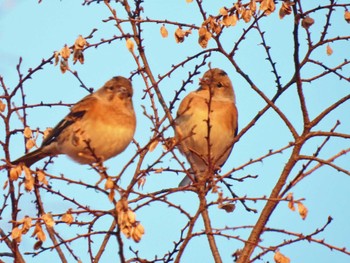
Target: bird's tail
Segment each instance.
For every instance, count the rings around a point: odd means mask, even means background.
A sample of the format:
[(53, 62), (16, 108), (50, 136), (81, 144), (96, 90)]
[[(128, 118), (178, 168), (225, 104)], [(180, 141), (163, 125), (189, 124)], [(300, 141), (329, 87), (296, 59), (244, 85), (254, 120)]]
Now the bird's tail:
[(26, 166), (29, 167), (33, 164), (45, 157), (49, 155), (48, 154), (43, 152), (41, 148), (38, 149), (23, 156), (19, 158), (12, 162), (11, 163), (11, 164), (16, 165), (22, 163)]

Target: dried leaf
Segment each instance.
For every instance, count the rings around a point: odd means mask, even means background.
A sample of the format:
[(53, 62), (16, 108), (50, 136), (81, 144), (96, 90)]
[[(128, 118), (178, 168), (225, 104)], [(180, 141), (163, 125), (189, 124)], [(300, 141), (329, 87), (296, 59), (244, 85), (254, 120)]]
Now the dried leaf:
[(350, 13), (347, 9), (344, 14), (344, 18), (348, 24), (349, 22), (350, 24)]
[(187, 3), (189, 3), (193, 2), (193, 0), (186, 0)]
[(74, 44), (74, 50), (81, 50), (87, 45), (87, 41), (80, 35), (79, 35)]
[(290, 259), (278, 251), (277, 250), (274, 256), (274, 259), (276, 263), (290, 263)]
[(190, 33), (191, 35), (191, 30), (187, 30), (185, 31), (181, 29), (183, 28), (179, 27), (178, 27), (175, 32), (175, 37), (176, 43), (182, 43), (184, 41), (185, 37), (187, 37)]
[(69, 47), (66, 45), (61, 49), (60, 53), (61, 57), (66, 60), (70, 57), (71, 52)]
[(303, 220), (305, 220), (307, 216), (308, 212), (308, 209), (300, 202), (297, 203), (298, 207), (298, 210), (299, 214)]
[(241, 16), (242, 18), (246, 23), (250, 22), (252, 15), (252, 10), (248, 9), (243, 9)]
[(108, 198), (110, 202), (113, 202), (114, 201), (115, 193), (114, 189), (111, 189), (108, 195)]
[(256, 11), (256, 1), (255, 0), (251, 0), (250, 5), (249, 3), (249, 8), (252, 12), (253, 13), (257, 12)]
[(275, 11), (275, 5), (274, 0), (262, 0), (262, 2), (260, 4), (260, 10), (265, 12), (263, 13), (266, 15), (268, 15)]
[(144, 228), (139, 222), (138, 224), (133, 230), (131, 236), (134, 241), (138, 243), (141, 239), (144, 233), (145, 233)]
[(36, 250), (40, 249), (42, 246), (43, 242), (39, 240), (40, 241), (38, 241), (34, 244), (33, 249)]
[(25, 174), (24, 186), (25, 184), (25, 190), (29, 192), (33, 190), (34, 186), (34, 183), (35, 181), (33, 176), (32, 173), (28, 167), (24, 166), (23, 165), (23, 169)]
[(332, 55), (333, 53), (333, 51), (329, 44), (328, 44), (326, 48), (326, 52), (328, 56)]
[(281, 7), (279, 11), (279, 16), (281, 20), (282, 18), (283, 20), (284, 16), (289, 15), (292, 13), (292, 9), (291, 6), (294, 5), (294, 2), (289, 1), (285, 1), (284, 3), (283, 1)]
[(36, 144), (34, 139), (29, 139), (28, 141), (27, 139), (26, 145), (26, 149), (29, 150), (33, 148)]
[(32, 225), (32, 220), (29, 216), (25, 216), (24, 221), (23, 219), (22, 234), (26, 234), (28, 232)]
[(228, 14), (228, 12), (226, 8), (224, 7), (222, 7), (222, 9), (221, 7), (219, 11), (220, 15), (227, 16)]
[(219, 209), (223, 209), (224, 210), (228, 213), (230, 213), (234, 211), (235, 209), (235, 204), (227, 203), (225, 204), (223, 204), (219, 205)]
[(62, 214), (61, 221), (62, 221), (70, 225), (71, 225), (74, 220), (74, 219), (71, 213), (71, 210), (68, 210), (63, 216)]
[(153, 140), (153, 142), (148, 146), (150, 147), (148, 147), (150, 152), (153, 152), (154, 150), (157, 146), (159, 142), (159, 141), (160, 140), (157, 139)]
[(226, 26), (227, 27), (231, 26), (235, 26), (237, 22), (238, 19), (236, 14), (235, 14), (228, 16), (224, 16), (222, 22), (222, 24)]
[(146, 178), (144, 176), (140, 178), (137, 183), (138, 185), (139, 190), (140, 188), (143, 189), (144, 184), (145, 186)]
[(44, 242), (46, 240), (46, 236), (43, 230), (41, 228), (41, 231), (37, 232), (36, 236), (39, 240), (40, 241)]
[(32, 138), (32, 131), (28, 126), (26, 127), (25, 128), (23, 134), (25, 138), (30, 139), (28, 138)]
[(295, 211), (294, 200), (293, 193), (288, 193), (287, 198), (285, 199), (289, 200), (288, 204), (288, 208), (292, 210), (293, 211)]
[(44, 185), (48, 185), (48, 183), (46, 179), (46, 175), (44, 171), (42, 170), (37, 170), (36, 172), (38, 181), (44, 184)]
[(165, 26), (163, 25), (160, 29), (161, 36), (164, 38), (167, 38), (168, 36), (168, 32)]
[(2, 102), (4, 101), (0, 100), (0, 112), (4, 112), (6, 107), (6, 104)]
[(126, 199), (121, 199), (117, 202), (116, 206), (116, 210), (118, 214), (119, 213), (123, 211), (127, 211), (128, 207), (128, 203)]
[(106, 190), (115, 188), (114, 187), (114, 182), (111, 177), (108, 177), (105, 184), (104, 189)]
[(73, 64), (74, 64), (78, 61), (82, 64), (84, 64), (84, 55), (82, 50), (74, 50), (73, 57)]
[(11, 181), (15, 181), (18, 180), (18, 179), (22, 172), (22, 165), (17, 165), (16, 167), (12, 168), (11, 167), (10, 174), (10, 179)]
[(312, 19), (312, 18), (308, 16), (306, 17), (303, 19), (302, 18), (302, 22), (301, 24), (303, 28), (308, 29), (314, 24), (314, 19)]
[(59, 61), (60, 52), (56, 51), (54, 54), (55, 61), (54, 66), (58, 66), (57, 65)]
[(17, 227), (13, 228), (13, 229), (11, 233), (11, 237), (13, 240), (17, 240), (15, 241), (19, 243), (20, 241), (21, 243), (22, 234), (22, 230)]
[(69, 68), (68, 61), (67, 59), (61, 59), (60, 62), (60, 69), (63, 75)]
[(126, 41), (126, 45), (127, 49), (131, 52), (133, 52), (134, 48), (134, 43), (132, 39), (130, 38), (129, 37)]
[(202, 26), (199, 30), (198, 32), (199, 36), (198, 42), (202, 48), (206, 48), (209, 40), (211, 39), (212, 35), (207, 29), (205, 26)]
[(45, 223), (48, 227), (53, 227), (55, 224), (55, 222), (51, 214), (52, 213), (47, 213), (43, 215), (42, 214), (41, 218)]

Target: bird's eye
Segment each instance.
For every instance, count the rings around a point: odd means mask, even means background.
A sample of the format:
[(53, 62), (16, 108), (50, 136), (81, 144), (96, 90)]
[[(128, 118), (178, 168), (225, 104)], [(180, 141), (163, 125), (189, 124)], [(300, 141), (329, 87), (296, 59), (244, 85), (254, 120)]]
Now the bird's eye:
[(223, 87), (223, 85), (220, 81), (218, 84), (217, 82), (217, 87), (219, 88)]
[(114, 86), (108, 86), (105, 88), (109, 91), (113, 91), (114, 90)]

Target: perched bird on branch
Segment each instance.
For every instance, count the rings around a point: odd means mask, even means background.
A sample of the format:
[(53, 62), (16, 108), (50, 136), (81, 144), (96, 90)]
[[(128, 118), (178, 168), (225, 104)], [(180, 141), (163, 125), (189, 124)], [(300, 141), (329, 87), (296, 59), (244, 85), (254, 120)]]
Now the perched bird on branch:
[(199, 89), (188, 94), (182, 101), (179, 107), (175, 124), (175, 133), (176, 141), (181, 152), (185, 155), (191, 166), (191, 174), (195, 175), (191, 178), (186, 176), (179, 185), (184, 186), (196, 181), (200, 178), (205, 180), (223, 165), (229, 156), (233, 146), (233, 140), (237, 133), (238, 125), (238, 113), (235, 104), (235, 96), (232, 84), (226, 72), (218, 68), (214, 68), (207, 71), (201, 80)]
[(77, 162), (83, 164), (89, 164), (97, 162), (102, 162), (121, 153), (129, 145), (133, 138), (136, 126), (136, 119), (132, 101), (133, 89), (130, 80), (120, 76), (117, 76), (106, 82), (100, 89), (84, 98), (72, 107), (69, 114), (61, 121), (57, 125), (43, 141), (41, 147), (34, 151), (27, 154), (12, 162), (13, 166), (22, 163), (28, 167), (45, 157), (61, 154), (65, 154)]

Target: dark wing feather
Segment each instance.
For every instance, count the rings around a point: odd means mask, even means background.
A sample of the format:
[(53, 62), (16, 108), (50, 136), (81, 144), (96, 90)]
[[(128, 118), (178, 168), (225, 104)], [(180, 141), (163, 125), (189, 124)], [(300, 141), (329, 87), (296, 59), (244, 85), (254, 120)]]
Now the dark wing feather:
[(86, 112), (87, 111), (78, 111), (76, 112), (72, 112), (67, 115), (64, 119), (59, 122), (51, 132), (43, 141), (41, 147), (46, 146), (50, 144), (56, 140), (63, 130), (72, 124), (77, 120), (82, 118)]

